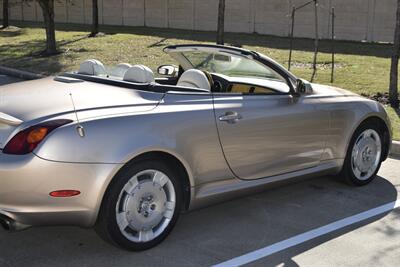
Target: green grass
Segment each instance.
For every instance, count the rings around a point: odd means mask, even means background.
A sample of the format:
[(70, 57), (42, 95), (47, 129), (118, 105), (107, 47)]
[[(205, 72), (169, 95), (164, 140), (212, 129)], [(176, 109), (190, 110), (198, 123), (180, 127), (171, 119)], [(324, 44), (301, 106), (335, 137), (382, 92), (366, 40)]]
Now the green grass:
[[(101, 29), (106, 35), (94, 38), (88, 38), (87, 26), (77, 25), (57, 25), (58, 30), (56, 34), (59, 49), (64, 53), (50, 57), (42, 57), (38, 55), (44, 48), (45, 31), (36, 25), (21, 24), (19, 28), (0, 31), (0, 64), (47, 75), (65, 71), (76, 70), (82, 61), (89, 58), (97, 58), (106, 65), (113, 65), (123, 62), (134, 64), (144, 64), (155, 70), (160, 64), (175, 63), (168, 55), (161, 51), (164, 46), (175, 44), (194, 43), (214, 43), (215, 33), (209, 32), (198, 32), (183, 30), (157, 29), (152, 28), (108, 26)], [(372, 95), (378, 92), (386, 92), (388, 89), (391, 46), (386, 44), (377, 44), (350, 42), (336, 42), (335, 48), (336, 54), (336, 66), (334, 86), (344, 88), (360, 94)], [(248, 49), (258, 51), (271, 57), (286, 66), (289, 52), (289, 40), (285, 38), (253, 34), (226, 34), (226, 44), (239, 44)], [(295, 39), (294, 46), (292, 72), (299, 77), (309, 80), (312, 73), (311, 64), (313, 57), (313, 41), (308, 39)], [(331, 45), (329, 41), (321, 41), (318, 62), (319, 66), (315, 80), (316, 83), (330, 84), (330, 77)], [(400, 140), (400, 127), (399, 110), (394, 110), (388, 107), (387, 109), (392, 121), (395, 139)]]

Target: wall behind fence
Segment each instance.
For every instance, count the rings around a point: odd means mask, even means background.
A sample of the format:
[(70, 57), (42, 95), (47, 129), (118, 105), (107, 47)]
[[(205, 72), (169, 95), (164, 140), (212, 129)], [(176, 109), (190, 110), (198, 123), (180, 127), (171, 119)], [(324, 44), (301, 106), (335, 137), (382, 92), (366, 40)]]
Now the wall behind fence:
[[(101, 24), (110, 25), (142, 26), (196, 30), (215, 31), (217, 26), (217, 16), (218, 0), (99, 0), (99, 20)], [(335, 6), (336, 20), (336, 39), (361, 41), (388, 42), (393, 42), (396, 11), (396, 0), (320, 0), (319, 10), (320, 38), (330, 38), (330, 9)], [(292, 6), (298, 6), (310, 0), (226, 0), (226, 21), (225, 31), (230, 32), (238, 32), (268, 34), (283, 36), (287, 36), (290, 29), (290, 14)], [(91, 24), (91, 0), (55, 0), (55, 22)], [(10, 16), (11, 20), (30, 21), (43, 21), (40, 8), (36, 1), (26, 2), (19, 0), (10, 0)], [(313, 5), (309, 5), (296, 13), (295, 37), (314, 37), (314, 16)], [(0, 17), (2, 14), (2, 5), (0, 5)]]

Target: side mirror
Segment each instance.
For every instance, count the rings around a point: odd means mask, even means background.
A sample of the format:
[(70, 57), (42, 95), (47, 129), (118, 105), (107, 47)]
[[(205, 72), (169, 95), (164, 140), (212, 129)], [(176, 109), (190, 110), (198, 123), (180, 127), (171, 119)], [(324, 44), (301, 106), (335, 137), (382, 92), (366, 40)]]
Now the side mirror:
[(306, 94), (312, 93), (312, 88), (311, 84), (307, 81), (302, 79), (297, 79), (296, 84), (296, 90), (295, 90), (297, 95)]
[(171, 65), (161, 65), (163, 66), (159, 66), (157, 70), (158, 74), (165, 76), (175, 77), (178, 73), (179, 72), (179, 68), (177, 66)]
[(305, 88), (303, 80), (299, 79), (297, 79), (296, 84), (296, 92), (300, 94), (304, 93), (305, 92)]

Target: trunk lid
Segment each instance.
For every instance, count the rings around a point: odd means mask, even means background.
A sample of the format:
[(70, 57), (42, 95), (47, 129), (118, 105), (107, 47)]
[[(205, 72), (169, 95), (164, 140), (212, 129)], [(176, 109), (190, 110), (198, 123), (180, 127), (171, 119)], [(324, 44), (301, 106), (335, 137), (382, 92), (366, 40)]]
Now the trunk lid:
[(106, 115), (111, 109), (121, 107), (135, 106), (136, 111), (145, 111), (153, 109), (162, 98), (164, 94), (142, 91), (97, 83), (78, 80), (72, 81), (58, 81), (52, 77), (47, 78), (11, 84), (0, 87), (0, 148), (3, 148), (9, 136), (21, 123), (44, 117), (73, 112), (73, 106), (70, 94), (72, 94), (77, 111), (83, 111), (96, 110), (99, 115)]
[(8, 137), (14, 130), (16, 127), (22, 123), (23, 123), (23, 121), (7, 114), (0, 112), (0, 148), (3, 148), (5, 144), (4, 143)]

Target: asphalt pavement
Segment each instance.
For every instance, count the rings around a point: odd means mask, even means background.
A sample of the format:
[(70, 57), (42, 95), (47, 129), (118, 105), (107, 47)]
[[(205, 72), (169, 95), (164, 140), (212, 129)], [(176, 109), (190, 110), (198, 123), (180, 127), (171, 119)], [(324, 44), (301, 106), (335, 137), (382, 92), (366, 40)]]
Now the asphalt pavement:
[[(383, 164), (378, 178), (365, 187), (352, 187), (337, 181), (330, 177), (321, 177), (281, 186), (264, 192), (195, 211), (182, 215), (172, 234), (160, 245), (153, 249), (139, 253), (129, 252), (116, 248), (106, 243), (98, 237), (93, 230), (70, 227), (52, 227), (32, 228), (22, 232), (10, 233), (0, 230), (0, 266), (166, 266), (209, 266), (220, 263), (347, 217), (397, 200), (400, 187), (400, 160), (390, 159)], [(250, 263), (249, 266), (397, 266), (400, 261), (400, 210), (396, 209), (342, 229)]]
[[(321, 177), (288, 184), (267, 190), (267, 191), (188, 213), (182, 215), (171, 235), (161, 244), (153, 249), (137, 253), (121, 250), (101, 240), (92, 229), (85, 229), (73, 227), (44, 227), (32, 228), (21, 232), (11, 233), (0, 230), (0, 266), (167, 266), (210, 266), (222, 263), (263, 248), (268, 247), (296, 236), (386, 204), (397, 201), (400, 188), (400, 159), (391, 158), (384, 162), (378, 176), (371, 184), (361, 187), (351, 187), (330, 177)], [(250, 262), (248, 266), (397, 266), (400, 262), (400, 208), (395, 209), (288, 248)]]

